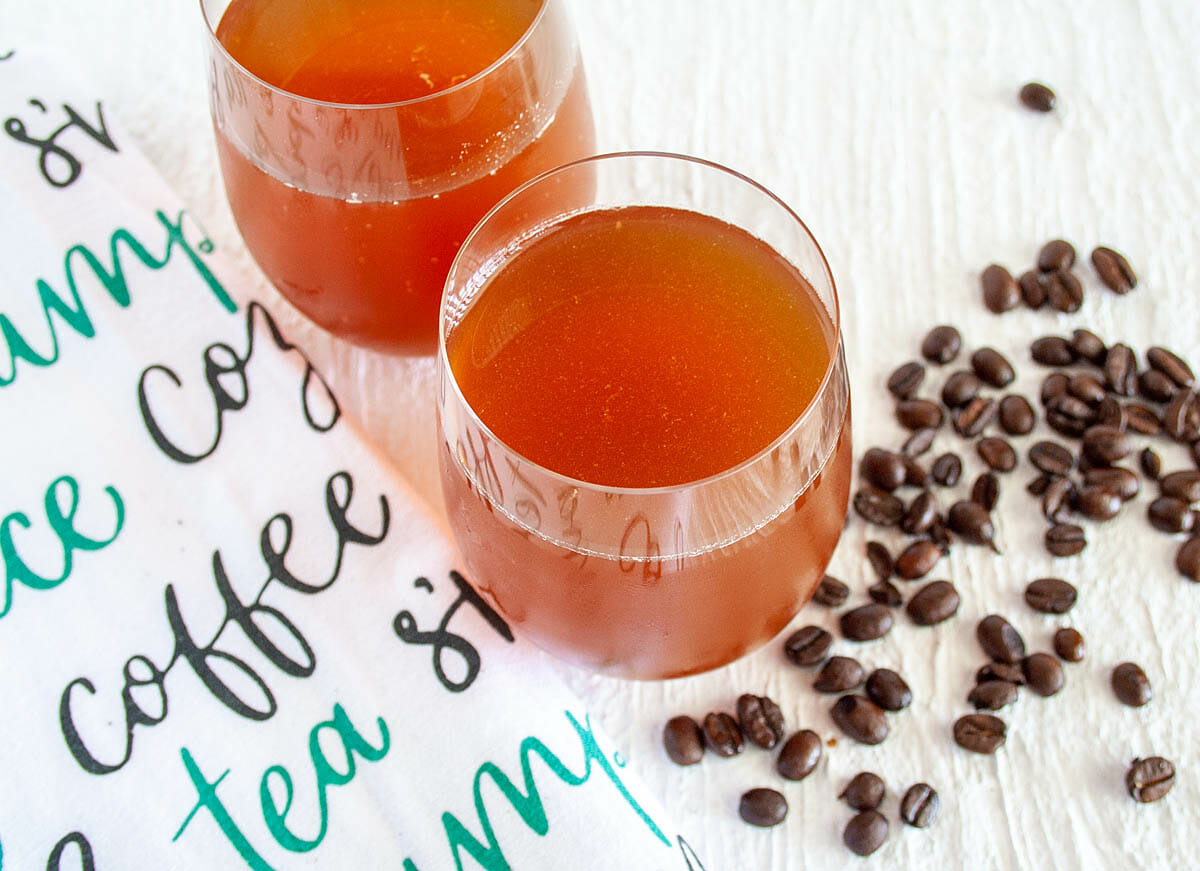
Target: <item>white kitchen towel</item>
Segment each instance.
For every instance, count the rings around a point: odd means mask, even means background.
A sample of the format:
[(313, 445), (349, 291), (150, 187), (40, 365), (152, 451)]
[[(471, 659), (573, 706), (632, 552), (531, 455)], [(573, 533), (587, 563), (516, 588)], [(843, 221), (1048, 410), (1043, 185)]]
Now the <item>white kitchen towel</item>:
[(456, 572), (455, 552), (436, 520), (360, 437), (317, 372), (241, 288), (246, 286), (110, 117), (103, 96), (63, 74), (50, 56), (19, 45), (0, 64), (0, 567), (0, 869), (403, 869), (699, 869), (700, 863), (578, 701)]

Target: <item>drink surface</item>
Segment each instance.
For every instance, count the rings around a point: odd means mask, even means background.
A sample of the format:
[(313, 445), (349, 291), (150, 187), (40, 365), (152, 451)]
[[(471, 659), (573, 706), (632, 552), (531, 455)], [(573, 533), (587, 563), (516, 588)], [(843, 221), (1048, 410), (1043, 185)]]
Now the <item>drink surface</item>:
[(446, 340), (450, 367), (468, 404), (497, 438), (515, 452), (552, 471), (597, 485), (637, 488), (675, 485), (710, 477), (751, 458), (785, 431), (814, 399), (830, 362), (834, 341), (827, 316), (803, 275), (769, 246), (743, 230), (707, 215), (668, 207), (638, 206), (583, 212), (551, 225), (532, 237), (492, 275)]

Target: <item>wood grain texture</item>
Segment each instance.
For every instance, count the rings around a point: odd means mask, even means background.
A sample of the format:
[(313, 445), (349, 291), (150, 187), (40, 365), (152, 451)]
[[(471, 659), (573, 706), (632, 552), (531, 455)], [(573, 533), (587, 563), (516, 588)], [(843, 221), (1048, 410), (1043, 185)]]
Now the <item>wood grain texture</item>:
[[(1035, 391), (1042, 374), (1023, 350), (1032, 337), (1084, 325), (1140, 349), (1159, 341), (1200, 363), (1196, 293), (1200, 256), (1200, 4), (1186, 2), (1011, 3), (658, 0), (576, 1), (575, 10), (603, 149), (653, 148), (694, 153), (729, 165), (763, 182), (797, 210), (821, 241), (839, 283), (858, 446), (901, 443), (882, 384), (893, 365), (916, 355), (920, 337), (933, 322), (958, 323), (969, 349), (988, 343), (1011, 355), (1025, 391)], [(874, 860), (887, 868), (1155, 869), (1187, 866), (1200, 800), (1198, 707), (1200, 587), (1182, 582), (1170, 565), (1176, 542), (1148, 529), (1144, 493), (1075, 560), (1051, 560), (1040, 547), (1041, 524), (1021, 487), (1033, 475), (1026, 461), (1002, 482), (998, 533), (1005, 559), (960, 546), (934, 573), (956, 582), (964, 600), (958, 619), (930, 630), (905, 620), (882, 642), (836, 648), (906, 676), (917, 701), (891, 720), (893, 737), (876, 749), (837, 743), (807, 781), (782, 786), (792, 805), (787, 823), (771, 831), (751, 830), (736, 818), (738, 796), (752, 786), (781, 784), (765, 751), (678, 770), (662, 754), (659, 730), (669, 715), (731, 708), (740, 692), (767, 693), (780, 702), (791, 726), (834, 736), (827, 699), (810, 692), (811, 676), (786, 664), (777, 643), (717, 673), (668, 683), (626, 683), (562, 669), (665, 804), (711, 870), (858, 867), (839, 839), (849, 812), (834, 796), (858, 769), (876, 770), (888, 781), (889, 842)], [(0, 39), (53, 41), (76, 55), (110, 108), (221, 244), (250, 266), (224, 204), (207, 117), (200, 14), (194, 2), (52, 0), (43, 4), (9, 4)], [(347, 348), (306, 325), (264, 283), (256, 290), (306, 346), (353, 416), (428, 499), (437, 504), (432, 363), (389, 359)], [(982, 657), (973, 639), (974, 621), (991, 610), (1007, 613), (1034, 649), (1049, 649), (1053, 628), (1070, 622), (1089, 640), (1089, 660), (1067, 667), (1066, 690), (1048, 701), (1028, 695), (1007, 712), (1010, 740), (995, 758), (973, 757), (951, 746), (950, 732)], [(1021, 311), (997, 318), (978, 302), (978, 272), (994, 260), (1018, 272), (1032, 263), (1041, 242), (1061, 235), (1084, 252), (1103, 242), (1127, 253), (1142, 282), (1122, 299), (1102, 290), (1089, 264), (1081, 267), (1088, 298), (1077, 316)], [(1181, 776), (1174, 791), (1158, 805), (1137, 806), (1123, 794), (1122, 776), (1130, 757), (1158, 753), (1176, 760)], [(1026, 582), (1049, 573), (1064, 576), (1081, 588), (1080, 603), (1067, 619), (1035, 614), (1020, 601)], [(917, 779), (932, 783), (943, 795), (942, 814), (930, 831), (907, 830), (897, 822), (898, 793)], [(1142, 663), (1155, 687), (1156, 699), (1141, 711), (1118, 706), (1107, 687), (1109, 669), (1126, 658)], [(863, 601), (868, 575), (862, 526), (852, 523), (831, 567)], [(1057, 89), (1061, 108), (1047, 117), (1020, 109), (1015, 92), (1035, 77)], [(813, 606), (796, 619), (835, 628), (834, 615)], [(982, 465), (968, 453), (963, 492)], [(1183, 467), (1183, 452), (1165, 450), (1166, 468)], [(943, 432), (933, 451), (958, 444)], [(1036, 435), (1017, 440), (1022, 454)]]

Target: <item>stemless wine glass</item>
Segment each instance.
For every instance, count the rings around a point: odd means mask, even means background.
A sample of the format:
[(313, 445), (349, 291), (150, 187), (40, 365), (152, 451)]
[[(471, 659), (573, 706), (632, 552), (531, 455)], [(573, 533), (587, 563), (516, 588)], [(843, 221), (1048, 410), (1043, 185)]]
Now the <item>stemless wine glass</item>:
[[(473, 582), (525, 636), (554, 655), (596, 671), (633, 678), (666, 678), (720, 667), (766, 642), (785, 626), (809, 598), (823, 574), (845, 523), (851, 472), (849, 396), (834, 282), (819, 246), (800, 219), (779, 199), (746, 177), (712, 163), (677, 155), (633, 153), (596, 156), (549, 172), (521, 187), (493, 209), (467, 239), (450, 270), (440, 312), (439, 387), (440, 467), (446, 506), (456, 540)], [(708, 215), (751, 234), (787, 261), (796, 278), (794, 291), (814, 298), (828, 338), (828, 362), (813, 400), (766, 449), (720, 473), (679, 485), (643, 488), (603, 486), (542, 467), (504, 443), (466, 400), (451, 352), (465, 315), (488, 297), (490, 279), (523, 254), (525, 243), (568, 216), (631, 206), (663, 207)], [(481, 353), (494, 354), (512, 332), (539, 319), (539, 304), (517, 302), (506, 312)], [(555, 370), (523, 373), (522, 389), (537, 391), (557, 375)], [(555, 275), (546, 275), (546, 287), (557, 287)]]
[[(226, 44), (234, 34), (261, 54), (283, 27), (297, 29), (307, 51), (317, 56), (334, 38), (345, 53), (348, 39), (381, 27), (388, 15), (405, 15), (406, 4), (359, 0), (312, 4), (271, 0), (200, 0), (208, 27), (210, 103), (223, 178), (232, 213), (250, 252), (272, 283), (297, 309), (326, 330), (356, 344), (395, 354), (433, 354), (437, 343), (437, 310), (447, 271), (462, 241), (482, 216), (516, 186), (543, 171), (594, 152), (593, 122), (576, 41), (563, 0), (543, 0), (523, 34), (504, 54), (480, 72), (427, 95), (398, 102), (370, 104), (326, 102), (292, 93), (252, 73)], [(482, 5), (454, 0), (428, 0), (422, 6), (444, 5), (442, 20)], [(314, 23), (316, 15), (336, 15), (344, 32), (326, 33)], [(290, 70), (306, 60), (284, 56), (279, 63)], [(356, 74), (334, 66), (337, 76)]]

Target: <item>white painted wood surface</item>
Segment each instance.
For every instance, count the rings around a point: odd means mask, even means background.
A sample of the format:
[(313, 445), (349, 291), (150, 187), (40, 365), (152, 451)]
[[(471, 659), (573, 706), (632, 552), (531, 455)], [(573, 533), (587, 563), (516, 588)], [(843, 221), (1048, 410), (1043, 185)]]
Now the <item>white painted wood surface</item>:
[[(1196, 308), (1200, 246), (1200, 5), (1189, 1), (960, 3), (820, 0), (574, 0), (602, 149), (656, 148), (697, 154), (737, 168), (777, 191), (808, 222), (825, 248), (841, 291), (858, 446), (900, 443), (881, 382), (893, 365), (914, 355), (924, 329), (941, 320), (959, 324), (970, 348), (989, 343), (1012, 355), (1025, 389), (1035, 391), (1041, 375), (1023, 350), (1031, 337), (1084, 325), (1140, 349), (1161, 341), (1200, 362), (1200, 322)], [(746, 787), (781, 784), (763, 751), (680, 770), (666, 761), (659, 746), (660, 725), (670, 714), (730, 708), (738, 693), (749, 689), (778, 698), (791, 724), (834, 736), (826, 699), (809, 691), (810, 675), (785, 665), (777, 643), (717, 673), (669, 683), (631, 684), (563, 670), (692, 839), (709, 870), (859, 867), (839, 841), (848, 810), (834, 799), (849, 775), (866, 767), (886, 777), (891, 839), (869, 863), (888, 868), (1155, 869), (1192, 867), (1200, 804), (1199, 653), (1200, 589), (1177, 578), (1170, 562), (1177, 544), (1146, 526), (1144, 493), (1077, 560), (1051, 560), (1039, 546), (1042, 524), (1022, 486), (1032, 475), (1025, 461), (1005, 482), (998, 522), (1005, 560), (962, 546), (935, 573), (956, 581), (965, 599), (958, 619), (936, 630), (917, 629), (904, 618), (882, 643), (837, 648), (904, 673), (917, 696), (912, 709), (892, 718), (893, 736), (878, 749), (838, 742), (808, 781), (783, 787), (792, 805), (788, 822), (772, 831), (751, 830), (737, 819), (737, 798)], [(200, 15), (193, 0), (5, 0), (0, 7), (0, 40), (53, 42), (75, 56), (121, 122), (226, 249), (241, 250), (219, 184), (205, 98)], [(981, 657), (973, 639), (974, 621), (991, 610), (1007, 612), (1035, 649), (1046, 649), (1057, 621), (1032, 613), (1019, 599), (1027, 580), (1059, 573), (1079, 585), (1082, 599), (1070, 619), (1089, 641), (1089, 661), (1069, 668), (1066, 690), (1049, 701), (1027, 695), (1007, 713), (1011, 738), (996, 758), (973, 757), (953, 747), (948, 736)], [(382, 358), (347, 347), (308, 327), (263, 283), (256, 290), (304, 343), (347, 407), (427, 498), (438, 505), (431, 362)], [(1127, 253), (1142, 279), (1136, 293), (1119, 299), (1100, 288), (1089, 265), (1082, 268), (1089, 297), (1078, 316), (1019, 311), (997, 319), (978, 303), (977, 272), (994, 259), (1017, 271), (1030, 265), (1040, 242), (1059, 235), (1085, 250), (1105, 242)], [(1164, 802), (1142, 808), (1125, 797), (1121, 778), (1131, 756), (1169, 755), (1180, 767), (1180, 782)], [(907, 830), (896, 822), (897, 793), (918, 778), (934, 784), (944, 797), (941, 817), (930, 831)], [(1157, 697), (1139, 711), (1118, 706), (1106, 685), (1112, 665), (1127, 658), (1144, 665)], [(831, 567), (863, 598), (867, 575), (861, 525), (853, 524)], [(1032, 77), (1048, 82), (1060, 93), (1060, 111), (1040, 117), (1017, 107), (1015, 90)], [(834, 627), (832, 615), (814, 607), (796, 619)], [(1168, 469), (1184, 465), (1182, 451), (1164, 450)], [(970, 456), (964, 488), (981, 465)], [(943, 433), (934, 451), (956, 441)]]

